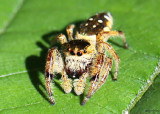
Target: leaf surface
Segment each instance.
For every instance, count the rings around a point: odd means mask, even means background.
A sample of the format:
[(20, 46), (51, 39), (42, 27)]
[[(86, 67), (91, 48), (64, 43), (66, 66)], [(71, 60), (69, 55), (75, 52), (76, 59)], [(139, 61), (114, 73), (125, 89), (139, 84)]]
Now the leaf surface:
[[(44, 0), (24, 0), (20, 7), (14, 15), (7, 27), (0, 35), (0, 85), (0, 112), (3, 113), (57, 113), (112, 113), (119, 113), (131, 110), (144, 93), (152, 83), (154, 79), (160, 72), (158, 64), (160, 56), (160, 44), (159, 31), (160, 27), (158, 23), (160, 15), (157, 9), (159, 9), (158, 1), (152, 0), (145, 1), (143, 0), (127, 0), (129, 1), (121, 0), (122, 1), (102, 0), (97, 1), (95, 0), (90, 1), (74, 0)], [(124, 49), (122, 41), (119, 39), (112, 39), (108, 42), (113, 46), (120, 58), (120, 66), (118, 76), (118, 81), (113, 82), (110, 75), (106, 82), (93, 96), (84, 107), (79, 104), (82, 100), (83, 96), (76, 96), (74, 93), (64, 94), (63, 90), (60, 88), (58, 83), (55, 83), (54, 90), (54, 96), (56, 100), (56, 105), (52, 107), (48, 101), (48, 96), (45, 89), (45, 82), (43, 73), (44, 69), (46, 55), (50, 45), (47, 43), (46, 38), (52, 39), (60, 32), (64, 32), (66, 26), (72, 23), (77, 23), (84, 20), (100, 11), (110, 11), (114, 18), (114, 30), (123, 30), (126, 36), (127, 41), (130, 47), (129, 49)], [(11, 6), (3, 1), (0, 3), (7, 7)], [(4, 27), (0, 22), (2, 30)], [(0, 16), (4, 17), (1, 13)]]

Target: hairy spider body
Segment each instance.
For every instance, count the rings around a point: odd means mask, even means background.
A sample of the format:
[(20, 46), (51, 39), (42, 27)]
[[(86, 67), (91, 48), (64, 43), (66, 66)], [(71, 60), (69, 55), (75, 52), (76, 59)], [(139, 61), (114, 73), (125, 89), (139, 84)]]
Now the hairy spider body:
[(69, 42), (65, 47), (70, 50), (66, 50), (68, 51), (64, 53), (65, 55), (65, 68), (68, 75), (69, 76), (71, 76), (71, 78), (79, 78), (83, 73), (87, 71), (88, 66), (91, 64), (94, 57), (96, 53), (96, 48), (91, 45), (90, 44), (88, 41), (84, 40), (73, 40)]
[(64, 89), (65, 93), (70, 93), (73, 87), (75, 92), (78, 96), (84, 92), (86, 82), (86, 78), (89, 77), (91, 82), (90, 87), (88, 93), (82, 103), (83, 106), (87, 101), (104, 83), (111, 69), (112, 65), (112, 58), (108, 57), (107, 58), (106, 51), (107, 51), (112, 55), (114, 60), (115, 60), (115, 71), (114, 78), (112, 79), (116, 80), (117, 79), (117, 75), (119, 62), (119, 58), (118, 56), (112, 47), (106, 41), (112, 36), (119, 36), (123, 39), (124, 45), (127, 49), (128, 47), (126, 43), (125, 37), (122, 31), (111, 31), (111, 30), (113, 23), (113, 19), (110, 13), (100, 13), (98, 14), (93, 16), (83, 23), (80, 26), (74, 37), (73, 34), (73, 30), (75, 26), (73, 25), (68, 26), (66, 30), (68, 35), (68, 41), (65, 35), (61, 34), (57, 37), (63, 47), (61, 51), (60, 51), (56, 48), (51, 48), (48, 53), (46, 64), (45, 75), (47, 92), (48, 92), (51, 103), (54, 105), (55, 101), (52, 96), (51, 82), (54, 77), (55, 73), (59, 73), (62, 74), (61, 81), (62, 81), (61, 86)]

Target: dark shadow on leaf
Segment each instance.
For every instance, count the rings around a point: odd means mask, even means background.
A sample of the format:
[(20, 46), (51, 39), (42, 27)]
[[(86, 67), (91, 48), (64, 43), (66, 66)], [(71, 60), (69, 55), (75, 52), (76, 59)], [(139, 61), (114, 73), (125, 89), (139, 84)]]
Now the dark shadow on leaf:
[[(29, 76), (30, 79), (36, 90), (40, 93), (42, 97), (48, 101), (49, 101), (48, 96), (47, 96), (45, 92), (44, 94), (45, 87), (44, 83), (45, 85), (45, 83), (41, 81), (40, 77), (40, 73), (43, 73), (45, 64), (45, 59), (47, 52), (48, 49), (45, 47), (39, 42), (37, 42), (37, 44), (40, 48), (41, 46), (42, 52), (41, 50), (40, 56), (38, 56), (32, 55), (26, 58), (26, 66)], [(43, 90), (41, 89), (42, 87), (43, 89)]]
[(83, 101), (85, 96), (84, 93), (80, 95), (80, 105)]
[(113, 81), (114, 81), (114, 74), (111, 70), (110, 73), (110, 74)]

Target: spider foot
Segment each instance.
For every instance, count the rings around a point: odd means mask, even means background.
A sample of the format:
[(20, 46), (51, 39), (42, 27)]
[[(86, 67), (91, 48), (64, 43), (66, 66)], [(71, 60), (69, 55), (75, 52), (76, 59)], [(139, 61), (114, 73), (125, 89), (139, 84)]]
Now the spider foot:
[(85, 81), (80, 80), (76, 79), (78, 80), (75, 80), (73, 86), (74, 84), (74, 90), (77, 95), (78, 95), (82, 94), (85, 88)]
[(81, 105), (85, 105), (88, 100), (88, 98), (86, 98), (82, 101)]
[(62, 84), (61, 82), (61, 87), (64, 89), (65, 93), (70, 93), (72, 89), (72, 83), (71, 85), (72, 80), (70, 79), (65, 79), (67, 80), (63, 80)]
[(113, 76), (113, 81), (117, 81), (117, 77), (118, 71), (115, 71), (114, 78)]
[(85, 97), (86, 98), (82, 101), (81, 105), (85, 105), (87, 101), (92, 97), (90, 96), (89, 96)]
[(117, 78), (113, 78), (113, 81), (117, 81)]
[(49, 98), (52, 105), (55, 105), (55, 102), (52, 96), (50, 97)]
[(127, 50), (129, 47), (130, 46), (126, 43), (124, 43), (124, 46)]

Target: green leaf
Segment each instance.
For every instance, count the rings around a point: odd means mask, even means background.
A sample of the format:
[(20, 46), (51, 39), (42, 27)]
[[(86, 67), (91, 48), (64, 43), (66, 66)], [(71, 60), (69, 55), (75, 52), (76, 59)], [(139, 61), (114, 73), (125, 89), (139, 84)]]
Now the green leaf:
[[(159, 25), (159, 1), (153, 0), (143, 1), (145, 0), (123, 0), (119, 1), (105, 0), (94, 0), (90, 1), (76, 0), (33, 0), (15, 1), (9, 0), (17, 5), (7, 3), (3, 0), (1, 3), (5, 9), (0, 12), (5, 12), (8, 7), (11, 8), (9, 13), (4, 13), (11, 16), (3, 20), (0, 23), (0, 27), (3, 31), (0, 35), (0, 84), (0, 113), (75, 113), (118, 113), (130, 111), (152, 83), (154, 79), (160, 72), (160, 65), (158, 66), (160, 56), (159, 33), (160, 26)], [(114, 18), (114, 30), (123, 30), (126, 36), (130, 49), (124, 49), (122, 41), (119, 39), (111, 39), (109, 43), (112, 45), (121, 59), (117, 82), (113, 82), (110, 75), (106, 82), (93, 96), (84, 107), (79, 104), (82, 100), (83, 96), (77, 96), (73, 93), (65, 94), (61, 88), (60, 88), (58, 83), (55, 83), (54, 90), (54, 96), (56, 100), (56, 105), (52, 106), (49, 102), (47, 93), (45, 89), (45, 83), (43, 71), (44, 71), (45, 59), (50, 46), (47, 42), (47, 38), (52, 39), (60, 32), (64, 32), (67, 25), (71, 23), (77, 23), (84, 20), (100, 11), (110, 11)], [(9, 24), (7, 26), (3, 25), (4, 21)], [(0, 13), (0, 17), (6, 17), (1, 13)], [(16, 7), (18, 7), (15, 14)]]
[(160, 107), (159, 109), (160, 105), (160, 101), (159, 103), (160, 95), (160, 90), (159, 92), (160, 84), (160, 76), (159, 78), (160, 74), (155, 80), (151, 86), (144, 95), (135, 106), (131, 111), (132, 114), (141, 113), (153, 113), (157, 114), (160, 113)]
[(19, 8), (20, 8), (22, 1), (23, 0), (0, 0), (0, 4), (1, 2), (0, 7), (0, 33), (4, 31), (7, 26), (9, 25), (12, 20), (13, 17), (14, 19), (14, 16)]

